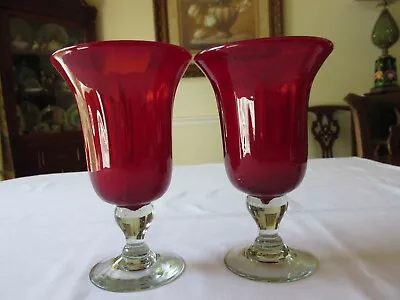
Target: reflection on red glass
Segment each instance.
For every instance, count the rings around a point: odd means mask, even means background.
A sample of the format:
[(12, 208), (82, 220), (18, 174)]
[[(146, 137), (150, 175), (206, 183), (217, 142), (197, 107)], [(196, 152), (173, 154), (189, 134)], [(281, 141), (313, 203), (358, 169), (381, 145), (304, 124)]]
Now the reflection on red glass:
[(87, 164), (92, 183), (99, 196), (107, 202), (132, 209), (136, 209), (160, 197), (169, 186), (172, 166), (171, 127), (173, 102), (177, 86), (191, 58), (190, 53), (183, 49), (169, 44), (139, 41), (110, 41), (79, 45), (56, 52), (50, 60), (64, 78), (75, 95), (77, 102), (85, 139)]
[(250, 40), (233, 43), (203, 51), (195, 56), (195, 61), (211, 81), (216, 95), (220, 117), (226, 170), (233, 185), (245, 193), (262, 199), (267, 204), (272, 198), (288, 193), (300, 183), (305, 173), (307, 158), (307, 111), (310, 89), (315, 76), (323, 63), (333, 49), (332, 43), (325, 39), (309, 37), (285, 37)]

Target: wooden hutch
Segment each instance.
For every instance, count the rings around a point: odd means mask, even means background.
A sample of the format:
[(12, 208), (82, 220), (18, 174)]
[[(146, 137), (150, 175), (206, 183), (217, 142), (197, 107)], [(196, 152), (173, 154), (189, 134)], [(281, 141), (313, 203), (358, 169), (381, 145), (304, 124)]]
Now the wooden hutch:
[(88, 5), (82, 0), (0, 0), (0, 72), (6, 113), (16, 175), (17, 177), (58, 172), (80, 171), (86, 169), (83, 137), (75, 100), (62, 79), (49, 62), (49, 57), (55, 50), (80, 43), (95, 40), (95, 33), (96, 9)]

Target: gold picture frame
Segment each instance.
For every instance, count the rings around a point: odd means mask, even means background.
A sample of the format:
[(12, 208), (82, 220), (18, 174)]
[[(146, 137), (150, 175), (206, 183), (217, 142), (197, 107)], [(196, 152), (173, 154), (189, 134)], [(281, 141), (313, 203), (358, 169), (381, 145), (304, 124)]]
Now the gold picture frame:
[[(155, 31), (156, 40), (181, 46), (189, 50), (193, 55), (202, 50), (210, 47), (233, 41), (264, 37), (283, 36), (283, 0), (153, 0)], [(192, 63), (187, 70), (184, 77), (198, 77), (203, 76), (202, 72)]]

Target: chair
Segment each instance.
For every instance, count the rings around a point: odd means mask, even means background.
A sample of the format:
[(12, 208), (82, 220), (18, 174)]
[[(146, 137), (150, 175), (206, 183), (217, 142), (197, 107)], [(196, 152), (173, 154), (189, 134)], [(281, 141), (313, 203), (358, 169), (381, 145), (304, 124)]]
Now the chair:
[(385, 162), (396, 161), (393, 159), (395, 139), (398, 135), (396, 125), (400, 125), (400, 92), (361, 96), (353, 94), (348, 94), (344, 100), (350, 105), (352, 113), (355, 133), (357, 152), (357, 156), (378, 161)]
[(344, 111), (349, 112), (350, 110), (349, 106), (335, 105), (321, 105), (319, 106), (315, 106), (309, 107), (308, 111), (316, 116), (316, 120), (312, 121), (311, 127), (311, 131), (315, 139), (318, 143), (321, 149), (323, 159), (324, 158), (333, 158), (333, 147), (336, 140), (338, 139), (340, 131), (340, 127), (339, 122), (337, 118), (335, 118), (336, 113), (340, 111)]

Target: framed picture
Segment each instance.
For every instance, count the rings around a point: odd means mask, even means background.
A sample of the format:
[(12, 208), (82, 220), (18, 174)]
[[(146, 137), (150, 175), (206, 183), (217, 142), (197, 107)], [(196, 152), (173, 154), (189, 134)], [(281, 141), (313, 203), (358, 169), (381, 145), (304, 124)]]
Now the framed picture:
[[(181, 46), (190, 51), (193, 55), (204, 49), (230, 42), (263, 37), (278, 36), (283, 35), (283, 0), (153, 0), (156, 37), (157, 41), (165, 42)], [(184, 76), (187, 77), (196, 77), (203, 76), (202, 72), (192, 63), (189, 67)]]

